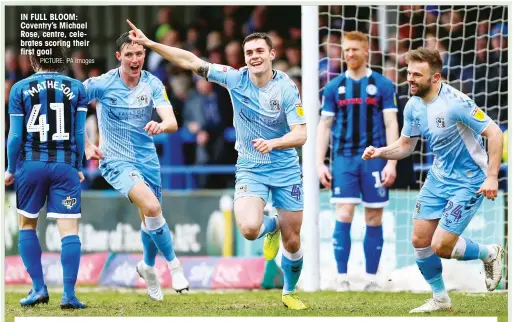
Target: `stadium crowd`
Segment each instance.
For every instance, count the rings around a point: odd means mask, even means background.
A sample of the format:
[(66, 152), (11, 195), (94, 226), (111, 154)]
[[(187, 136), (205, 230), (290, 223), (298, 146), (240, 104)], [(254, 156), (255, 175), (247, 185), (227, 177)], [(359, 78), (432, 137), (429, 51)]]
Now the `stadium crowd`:
[[(399, 109), (399, 127), (402, 127), (402, 110), (409, 97), (404, 56), (407, 51), (421, 46), (436, 47), (442, 52), (444, 63), (443, 77), (452, 85), (469, 95), (505, 130), (507, 126), (507, 36), (507, 6), (408, 6), (402, 5), (396, 13), (397, 27), (388, 27), (386, 52), (380, 51), (378, 6), (319, 6), (320, 57), (319, 68), (321, 89), (331, 79), (345, 70), (340, 43), (342, 31), (358, 30), (369, 34), (371, 42), (369, 63), (374, 70), (382, 73), (396, 84)], [(286, 72), (301, 90), (301, 7), (261, 6), (219, 6), (215, 7), (201, 7), (192, 21), (186, 25), (178, 23), (172, 7), (162, 7), (157, 10), (156, 23), (147, 33), (152, 39), (165, 44), (189, 50), (207, 61), (239, 68), (245, 65), (241, 43), (245, 36), (255, 31), (266, 31), (271, 36), (276, 53), (274, 68)], [(225, 89), (172, 65), (154, 52), (147, 51), (144, 69), (154, 74), (164, 83), (181, 129), (179, 135), (172, 137), (180, 143), (173, 142), (173, 160), (161, 160), (162, 166), (185, 165), (230, 165), (236, 162), (232, 124), (233, 114), (229, 94)], [(33, 74), (28, 56), (19, 55), (16, 48), (8, 46), (6, 50), (5, 87), (5, 136), (10, 128), (7, 107), (10, 88), (16, 82)], [(71, 64), (67, 74), (80, 80), (99, 75), (118, 66), (106, 64), (101, 58), (95, 65)], [(198, 175), (193, 185), (197, 188), (233, 188), (234, 176), (230, 175)], [(87, 134), (92, 141), (98, 142), (95, 105), (91, 105), (88, 113)], [(73, 58), (91, 58), (86, 50), (77, 50), (70, 53)], [(99, 176), (89, 187), (95, 188), (109, 188)], [(97, 166), (96, 161), (88, 161), (87, 167), (94, 170)], [(184, 188), (183, 183), (172, 188)], [(415, 158), (414, 162), (426, 161)], [(159, 145), (159, 154), (163, 148)]]
[[(159, 7), (153, 29), (146, 31), (149, 37), (161, 43), (191, 51), (201, 58), (212, 63), (225, 64), (237, 69), (245, 66), (242, 43), (246, 35), (256, 31), (264, 31), (270, 35), (276, 54), (273, 68), (288, 73), (301, 91), (301, 16), (300, 7), (258, 6), (219, 6), (215, 7), (201, 7), (192, 22), (185, 25), (177, 22), (176, 15), (172, 7)], [(161, 159), (161, 166), (181, 165), (233, 165), (236, 161), (236, 151), (234, 150), (233, 115), (229, 94), (225, 89), (198, 76), (174, 66), (154, 52), (147, 49), (144, 68), (159, 78), (165, 86), (179, 124), (180, 132), (171, 139), (180, 140), (180, 144), (173, 143), (173, 160)], [(6, 52), (6, 120), (8, 121), (7, 109), (8, 95), (12, 84), (32, 74), (30, 63), (27, 56), (20, 56), (14, 48), (8, 48)], [(90, 77), (98, 76), (117, 66), (108, 66), (104, 63), (88, 65), (78, 63), (70, 65), (68, 75), (82, 81)], [(198, 188), (232, 188), (234, 183), (234, 174), (228, 175), (201, 175), (195, 176), (194, 186)], [(93, 142), (98, 142), (98, 134), (95, 105), (90, 103), (86, 125), (88, 136)], [(84, 49), (71, 52), (72, 58), (93, 58)], [(105, 188), (109, 187), (100, 176), (91, 183), (91, 188)], [(92, 169), (97, 168), (97, 161), (88, 161), (87, 168)], [(6, 138), (9, 126), (5, 124)], [(174, 181), (183, 181), (178, 175)], [(157, 147), (160, 153), (162, 148), (160, 143)], [(175, 188), (184, 188), (178, 184)]]

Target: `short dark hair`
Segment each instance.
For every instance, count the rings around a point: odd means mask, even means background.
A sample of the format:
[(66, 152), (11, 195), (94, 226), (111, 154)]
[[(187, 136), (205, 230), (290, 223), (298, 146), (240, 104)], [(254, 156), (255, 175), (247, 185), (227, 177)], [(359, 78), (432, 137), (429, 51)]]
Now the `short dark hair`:
[[(56, 44), (48, 47), (46, 41), (51, 41), (55, 42), (59, 40), (56, 38), (43, 37), (43, 31), (39, 29), (38, 33), (38, 37), (33, 38), (32, 40), (36, 40), (44, 45), (42, 46), (31, 46), (30, 48), (33, 52), (29, 57), (32, 67), (36, 71), (42, 70), (43, 71), (60, 72), (64, 71), (67, 67), (67, 48)], [(38, 51), (43, 51), (44, 53), (38, 55)], [(48, 50), (51, 54), (47, 54)]]
[(116, 41), (116, 45), (117, 51), (121, 52), (122, 47), (126, 44), (132, 44), (132, 40), (130, 40), (129, 36), (129, 32), (126, 32), (122, 34), (121, 35)]
[(405, 57), (406, 63), (415, 62), (427, 62), (431, 69), (433, 74), (442, 72), (443, 65), (443, 61), (441, 57), (440, 52), (436, 49), (432, 49), (421, 47), (414, 50), (408, 52)]
[(272, 41), (270, 37), (265, 33), (260, 32), (256, 32), (247, 36), (244, 40), (242, 44), (243, 49), (245, 45), (245, 44), (250, 41), (257, 39), (264, 39), (269, 48), (269, 50), (273, 49)]

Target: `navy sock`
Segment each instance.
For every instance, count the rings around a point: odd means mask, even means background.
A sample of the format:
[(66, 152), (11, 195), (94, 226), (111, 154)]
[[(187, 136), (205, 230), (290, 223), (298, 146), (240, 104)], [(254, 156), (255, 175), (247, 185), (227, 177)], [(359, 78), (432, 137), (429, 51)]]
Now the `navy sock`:
[(32, 280), (33, 284), (33, 289), (38, 292), (44, 285), (44, 281), (41, 260), (42, 252), (38, 237), (37, 236), (36, 231), (31, 229), (32, 230), (20, 230), (18, 238), (19, 239), (18, 244), (19, 252), (25, 267)]
[(377, 272), (382, 252), (383, 242), (384, 244), (382, 225), (378, 226), (367, 226), (366, 233), (363, 241), (364, 251), (366, 263), (366, 272), (370, 274), (376, 274)]
[(351, 223), (347, 223), (336, 221), (335, 227), (333, 235), (333, 245), (335, 258), (337, 265), (337, 269), (339, 274), (347, 274), (347, 266), (350, 253), (351, 245), (351, 239), (350, 235)]
[(75, 286), (77, 278), (80, 263), (81, 251), (81, 243), (77, 235), (70, 235), (65, 237), (61, 239), (62, 244), (61, 255), (61, 262), (63, 270), (63, 276), (64, 294), (65, 292), (69, 299), (75, 296)]

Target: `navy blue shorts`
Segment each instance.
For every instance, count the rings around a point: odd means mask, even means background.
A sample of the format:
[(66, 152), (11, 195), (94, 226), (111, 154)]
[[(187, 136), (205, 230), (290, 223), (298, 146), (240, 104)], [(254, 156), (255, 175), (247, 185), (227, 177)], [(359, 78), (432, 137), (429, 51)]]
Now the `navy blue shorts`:
[(363, 207), (376, 208), (382, 208), (388, 205), (389, 198), (388, 193), (388, 188), (381, 187), (381, 173), (387, 161), (383, 159), (362, 160), (360, 155), (345, 157), (338, 156), (333, 159), (332, 168), (332, 192), (331, 203), (338, 203), (357, 204), (362, 203)]
[(53, 163), (38, 161), (29, 161), (25, 160), (17, 170), (15, 174), (15, 183), (17, 199), (17, 211), (24, 216), (30, 218), (37, 218), (46, 201), (47, 203), (47, 217), (52, 218), (81, 218), (81, 193), (80, 182), (77, 169), (68, 163)]

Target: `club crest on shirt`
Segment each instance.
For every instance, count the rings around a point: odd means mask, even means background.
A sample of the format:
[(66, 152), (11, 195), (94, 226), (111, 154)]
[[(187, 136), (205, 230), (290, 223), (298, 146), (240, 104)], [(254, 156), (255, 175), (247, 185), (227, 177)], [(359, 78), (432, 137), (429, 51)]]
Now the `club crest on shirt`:
[(280, 109), (280, 105), (279, 100), (275, 99), (271, 99), (273, 100), (270, 100), (270, 109), (273, 111), (279, 111)]
[(345, 86), (340, 86), (338, 89), (338, 94), (342, 94), (346, 93), (346, 91)]
[(377, 94), (377, 87), (373, 84), (369, 84), (368, 86), (367, 84), (366, 90), (367, 94), (373, 96)]
[(140, 107), (141, 106), (145, 106), (149, 104), (149, 98), (147, 94), (142, 94), (144, 95), (137, 96), (137, 101)]
[(436, 117), (436, 122), (437, 128), (445, 128), (445, 121), (443, 116), (438, 116), (440, 117)]

